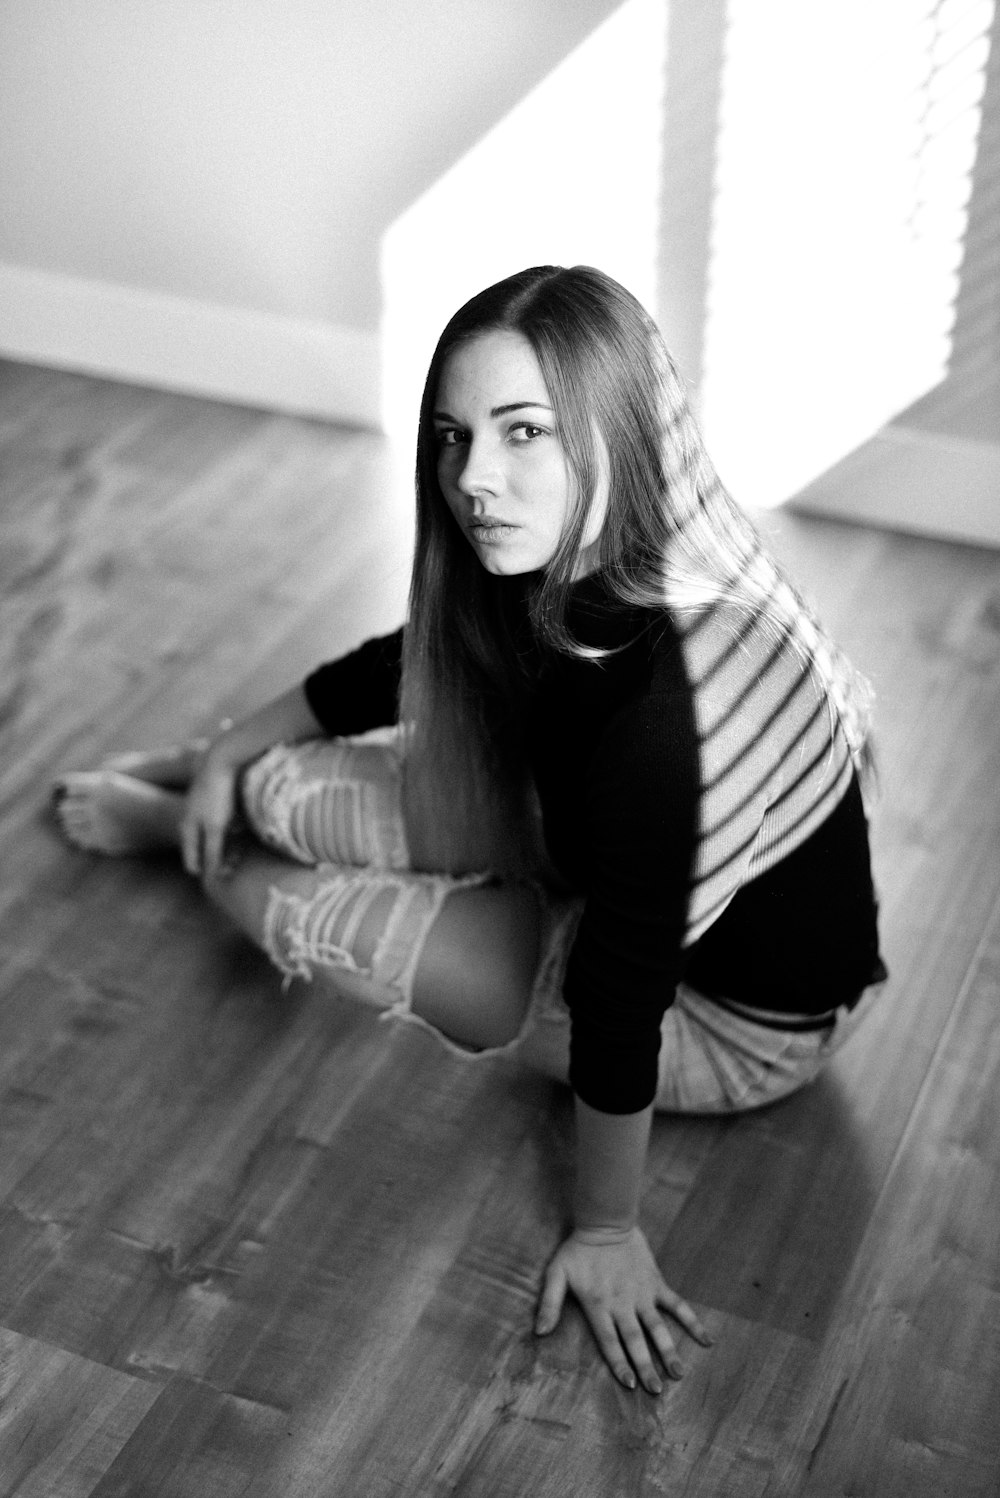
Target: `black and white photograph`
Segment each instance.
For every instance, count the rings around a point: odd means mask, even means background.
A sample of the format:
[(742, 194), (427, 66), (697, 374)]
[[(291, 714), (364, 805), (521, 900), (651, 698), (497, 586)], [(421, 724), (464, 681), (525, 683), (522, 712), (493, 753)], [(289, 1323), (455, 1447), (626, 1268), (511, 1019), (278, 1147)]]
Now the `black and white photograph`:
[(975, 0), (0, 0), (0, 1498), (1000, 1498), (1000, 7)]

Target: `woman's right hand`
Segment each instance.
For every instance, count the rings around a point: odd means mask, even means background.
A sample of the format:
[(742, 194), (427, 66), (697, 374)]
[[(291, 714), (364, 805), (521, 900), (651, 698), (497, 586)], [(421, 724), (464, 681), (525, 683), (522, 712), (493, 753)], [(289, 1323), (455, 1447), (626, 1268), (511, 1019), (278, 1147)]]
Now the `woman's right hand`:
[(223, 876), (231, 870), (226, 864), (227, 841), (239, 811), (239, 778), (243, 768), (277, 743), (293, 743), (322, 735), (323, 729), (313, 714), (302, 687), (298, 685), (218, 733), (211, 742), (189, 788), (181, 829), (182, 854), (185, 870), (204, 879)]
[(188, 873), (201, 878), (215, 878), (226, 873), (226, 845), (238, 808), (238, 780), (242, 765), (241, 756), (234, 752), (235, 746), (227, 743), (229, 732), (223, 732), (210, 745), (189, 788), (181, 828), (181, 844), (183, 864)]

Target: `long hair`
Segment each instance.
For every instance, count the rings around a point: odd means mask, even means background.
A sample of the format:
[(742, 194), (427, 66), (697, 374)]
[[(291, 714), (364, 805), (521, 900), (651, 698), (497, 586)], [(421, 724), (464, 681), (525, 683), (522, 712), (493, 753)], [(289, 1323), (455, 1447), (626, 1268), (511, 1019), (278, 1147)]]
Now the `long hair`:
[(439, 489), (433, 412), (444, 363), (457, 346), (491, 330), (513, 331), (526, 338), (539, 362), (571, 477), (573, 504), (559, 547), (544, 572), (528, 581), (528, 613), (535, 650), (601, 657), (574, 638), (565, 620), (586, 522), (601, 488), (609, 500), (599, 542), (598, 563), (607, 592), (626, 606), (670, 609), (681, 628), (722, 600), (770, 619), (814, 665), (857, 756), (864, 757), (868, 707), (862, 685), (766, 552), (751, 522), (727, 494), (705, 450), (683, 383), (655, 324), (638, 301), (612, 278), (589, 266), (526, 269), (480, 292), (456, 312), (441, 334), (428, 370), (420, 409), (416, 471), (417, 527), (408, 624), (405, 636), (401, 714), (410, 734), (408, 791), (412, 822), (422, 827), (426, 846), (414, 849), (417, 862), (453, 870), (490, 866), (501, 872), (526, 873), (540, 854), (521, 742), (525, 678), (504, 605), (504, 581), (486, 572), (454, 521)]

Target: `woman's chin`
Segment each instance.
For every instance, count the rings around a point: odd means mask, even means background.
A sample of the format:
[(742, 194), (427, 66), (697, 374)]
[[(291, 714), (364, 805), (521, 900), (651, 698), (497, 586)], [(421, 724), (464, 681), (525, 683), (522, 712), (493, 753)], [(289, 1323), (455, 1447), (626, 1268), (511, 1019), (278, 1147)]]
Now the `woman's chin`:
[(527, 552), (524, 548), (508, 544), (502, 545), (494, 544), (490, 546), (474, 546), (482, 567), (493, 576), (514, 576), (536, 571), (544, 567), (545, 561)]
[(514, 576), (537, 570), (534, 565), (522, 562), (513, 557), (505, 558), (492, 555), (480, 559), (484, 569), (492, 575), (499, 576)]

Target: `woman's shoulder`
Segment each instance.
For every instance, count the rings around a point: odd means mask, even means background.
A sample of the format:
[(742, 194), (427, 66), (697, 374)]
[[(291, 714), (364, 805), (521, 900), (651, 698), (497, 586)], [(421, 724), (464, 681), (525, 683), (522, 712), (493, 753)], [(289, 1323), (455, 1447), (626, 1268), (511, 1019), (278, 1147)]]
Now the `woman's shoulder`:
[(779, 679), (797, 679), (808, 669), (809, 659), (794, 618), (747, 603), (722, 598), (698, 609), (675, 611), (672, 624), (693, 686), (731, 693), (740, 681), (772, 674)]

